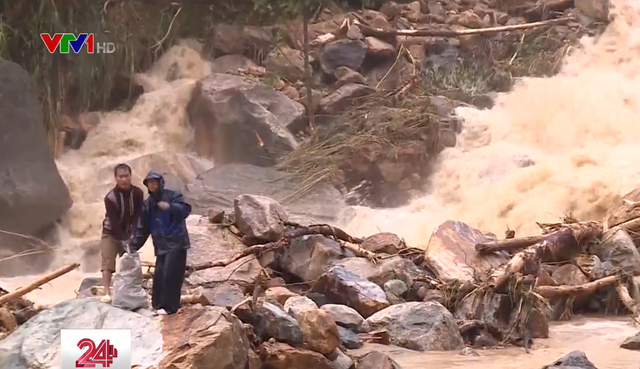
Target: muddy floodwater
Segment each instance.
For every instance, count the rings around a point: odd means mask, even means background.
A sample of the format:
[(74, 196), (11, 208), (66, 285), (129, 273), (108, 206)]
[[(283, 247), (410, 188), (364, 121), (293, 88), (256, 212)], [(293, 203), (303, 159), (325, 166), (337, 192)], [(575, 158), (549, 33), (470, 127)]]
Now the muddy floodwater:
[(530, 354), (526, 354), (523, 348), (510, 347), (499, 349), (478, 349), (479, 357), (464, 356), (451, 352), (431, 352), (425, 353), (412, 351), (392, 346), (369, 344), (359, 350), (350, 350), (353, 355), (361, 355), (369, 351), (375, 350), (386, 353), (399, 363), (403, 369), (424, 369), (428, 368), (441, 369), (465, 368), (484, 369), (539, 369), (573, 350), (579, 350), (584, 351), (589, 359), (595, 364), (598, 369), (640, 369), (640, 352), (621, 349), (620, 344), (628, 337), (637, 333), (640, 327), (635, 327), (629, 318), (588, 318), (575, 316), (570, 322), (555, 322), (550, 326), (550, 339), (536, 339)]

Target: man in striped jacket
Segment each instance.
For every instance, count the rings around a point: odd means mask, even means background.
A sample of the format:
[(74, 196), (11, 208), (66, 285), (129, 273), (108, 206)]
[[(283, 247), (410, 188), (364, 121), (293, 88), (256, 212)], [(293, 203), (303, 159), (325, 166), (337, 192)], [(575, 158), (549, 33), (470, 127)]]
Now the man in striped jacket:
[(101, 246), (102, 265), (101, 269), (105, 294), (102, 301), (111, 302), (111, 292), (110, 287), (113, 274), (116, 268), (116, 258), (124, 254), (125, 250), (124, 246), (128, 241), (136, 226), (143, 209), (144, 201), (144, 194), (142, 189), (131, 184), (132, 170), (127, 164), (118, 164), (113, 171), (116, 182), (116, 186), (108, 192), (104, 199), (106, 214), (103, 223)]

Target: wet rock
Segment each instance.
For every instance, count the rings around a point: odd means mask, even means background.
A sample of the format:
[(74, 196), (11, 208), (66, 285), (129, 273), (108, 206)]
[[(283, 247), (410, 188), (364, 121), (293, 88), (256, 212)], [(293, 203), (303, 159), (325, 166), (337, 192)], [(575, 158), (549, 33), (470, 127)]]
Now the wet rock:
[(338, 67), (344, 66), (354, 70), (359, 70), (364, 60), (367, 51), (367, 47), (365, 43), (359, 40), (342, 39), (324, 45), (319, 54), (319, 60), (323, 71), (327, 74), (333, 74)]
[(366, 331), (365, 326), (366, 321), (357, 311), (350, 307), (344, 305), (334, 304), (326, 304), (321, 307), (321, 309), (327, 311), (332, 317), (338, 326), (344, 327), (349, 329), (357, 333), (362, 333)]
[(264, 63), (265, 67), (268, 71), (274, 72), (279, 76), (291, 82), (295, 82), (304, 79), (304, 58), (302, 52), (297, 50), (282, 45), (278, 47), (268, 55)]
[(400, 297), (404, 297), (408, 291), (408, 289), (406, 285), (403, 281), (395, 279), (391, 280), (384, 283), (383, 288), (387, 293), (391, 293), (396, 296)]
[(330, 269), (316, 282), (312, 288), (313, 292), (319, 292), (324, 294), (333, 302), (350, 306), (360, 313), (363, 317), (367, 317), (389, 306), (385, 293), (379, 286), (365, 279), (341, 266), (335, 266)]
[[(211, 208), (218, 208), (229, 212), (233, 212), (233, 200), (243, 194), (251, 194), (265, 196), (278, 200), (287, 197), (291, 192), (291, 188), (299, 188), (300, 183), (292, 179), (290, 175), (270, 168), (264, 168), (253, 165), (243, 164), (230, 164), (213, 168), (199, 175), (197, 179), (187, 184), (184, 195), (193, 207), (193, 214), (205, 214)], [(334, 223), (340, 210), (344, 208), (344, 201), (340, 192), (330, 185), (320, 184), (311, 188), (309, 192), (287, 203), (286, 209), (291, 221), (303, 224)], [(214, 256), (209, 261), (219, 259)]]
[(336, 323), (327, 311), (320, 309), (302, 311), (297, 318), (304, 337), (304, 341), (310, 349), (325, 355), (330, 353), (336, 349), (340, 344), (340, 337)]
[(377, 38), (369, 36), (365, 38), (365, 43), (367, 47), (367, 54), (373, 57), (380, 58), (394, 58), (396, 53), (396, 48), (389, 43), (381, 40)]
[(574, 0), (576, 9), (585, 15), (597, 21), (604, 22), (608, 22), (609, 18), (609, 14), (611, 1), (609, 0)]
[(459, 350), (464, 347), (464, 343), (454, 319), (450, 312), (443, 305), (433, 302), (409, 302), (391, 306), (370, 316), (367, 321), (373, 330), (384, 329), (388, 330), (391, 336), (391, 342), (396, 345), (417, 351), (436, 351)]
[(250, 344), (244, 335), (241, 322), (224, 308), (214, 307), (206, 307), (198, 309), (182, 308), (177, 314), (166, 317), (149, 317), (136, 313), (119, 309), (93, 298), (85, 298), (66, 301), (38, 314), (0, 342), (0, 368), (26, 369), (36, 367), (59, 368), (60, 358), (60, 329), (82, 328), (111, 329), (132, 329), (132, 365), (142, 369), (169, 367), (180, 369), (193, 367), (211, 369), (223, 367), (233, 369), (245, 369)]
[(249, 351), (247, 367), (244, 369), (262, 369), (262, 362), (259, 356), (255, 351), (251, 349)]
[(571, 352), (565, 356), (557, 360), (553, 363), (549, 365), (543, 367), (542, 369), (559, 369), (563, 368), (570, 369), (597, 369), (593, 363), (589, 361), (584, 352), (576, 350)]
[(362, 343), (359, 338), (355, 332), (347, 328), (338, 325), (338, 330), (341, 342), (344, 347), (348, 349), (357, 349), (361, 347)]
[(260, 357), (264, 365), (273, 369), (290, 369), (294, 368), (323, 369), (333, 369), (332, 363), (321, 354), (313, 351), (301, 348), (295, 348), (284, 343), (275, 342), (277, 343), (264, 342), (259, 349), (260, 353)]
[(366, 78), (359, 73), (347, 67), (338, 67), (334, 73), (335, 78), (336, 77), (337, 81), (335, 85), (336, 87), (340, 87), (350, 83), (360, 84), (365, 85), (367, 82)]
[(360, 246), (365, 249), (372, 252), (377, 253), (385, 253), (393, 255), (398, 253), (402, 249), (406, 248), (406, 244), (404, 242), (400, 237), (393, 233), (387, 232), (383, 232), (381, 233), (375, 234), (365, 238), (363, 242)]
[(280, 342), (284, 342), (296, 345), (303, 343), (303, 334), (297, 321), (286, 313), (280, 307), (268, 302), (262, 302), (262, 308), (258, 311), (253, 313), (256, 314), (252, 323), (256, 329), (256, 332), (264, 342), (271, 337)]
[(357, 368), (368, 369), (402, 369), (400, 365), (388, 356), (386, 354), (376, 351), (372, 351), (361, 358), (358, 362)]
[(240, 69), (246, 69), (254, 67), (257, 67), (257, 64), (250, 59), (242, 55), (238, 54), (229, 54), (217, 58), (212, 61), (211, 69), (212, 73), (225, 73), (234, 72)]
[(284, 222), (288, 221), (288, 215), (282, 206), (276, 201), (271, 198), (265, 196), (249, 195), (240, 195), (234, 201), (234, 205), (235, 223), (242, 234), (257, 243), (275, 242), (282, 237), (285, 229)]
[[(567, 264), (557, 268), (552, 274), (551, 276), (556, 283), (560, 285), (565, 285), (572, 286), (581, 285), (589, 282), (588, 277), (576, 266), (571, 264)], [(591, 296), (581, 299), (579, 295), (574, 302), (574, 306), (582, 305), (590, 300)]]
[(214, 159), (216, 166), (236, 162), (267, 166), (272, 165), (280, 155), (290, 151), (297, 146), (297, 141), (287, 128), (305, 115), (304, 106), (290, 99), (280, 92), (273, 89), (252, 78), (221, 74), (212, 74), (197, 82), (187, 109), (190, 124), (195, 128), (195, 148), (198, 155)]
[(589, 253), (596, 255), (602, 262), (610, 262), (614, 268), (618, 268), (627, 273), (640, 274), (640, 255), (630, 235), (623, 229), (611, 229), (603, 234), (601, 243), (589, 244)]
[(459, 354), (463, 356), (467, 356), (478, 357), (480, 356), (476, 351), (471, 348), (467, 347), (466, 347), (462, 349)]
[(352, 25), (348, 27), (347, 33), (346, 35), (349, 40), (360, 40), (364, 39), (364, 36), (362, 32), (359, 27)]
[(298, 316), (305, 311), (317, 309), (319, 307), (312, 300), (307, 297), (303, 296), (293, 296), (288, 298), (284, 304), (284, 310), (293, 317), (297, 319)]
[(475, 244), (487, 241), (486, 237), (479, 230), (472, 228), (464, 223), (456, 221), (448, 221), (435, 228), (427, 246), (426, 256), (428, 263), (440, 278), (444, 280), (456, 279), (462, 282), (469, 282), (473, 281), (475, 271), (492, 269), (501, 265), (510, 259), (506, 253), (494, 253), (490, 255), (480, 255), (475, 250)]
[(640, 332), (636, 334), (636, 335), (628, 337), (620, 346), (621, 348), (631, 350), (640, 351)]
[(284, 305), (288, 299), (292, 297), (299, 296), (297, 293), (293, 292), (288, 289), (284, 287), (269, 287), (265, 292), (265, 299), (268, 301), (274, 301), (281, 305)]
[(270, 28), (266, 27), (252, 26), (244, 26), (228, 24), (217, 24), (213, 27), (212, 34), (212, 44), (214, 48), (225, 54), (242, 54), (248, 50), (257, 51), (268, 51), (272, 43), (272, 38)]
[[(229, 237), (225, 230), (214, 225), (209, 224), (200, 217), (196, 215), (191, 215), (186, 220), (187, 228), (189, 232), (191, 244), (187, 258), (187, 267), (191, 267), (212, 261), (225, 259), (242, 250), (246, 249), (246, 245), (234, 237)], [(235, 278), (251, 284), (254, 277), (243, 273), (246, 272), (251, 272), (251, 269), (243, 269)], [(224, 270), (225, 268), (218, 267), (207, 273), (202, 273), (202, 275), (208, 275), (217, 270)]]
[(332, 362), (334, 369), (349, 369), (354, 368), (354, 361), (347, 355), (339, 349), (337, 349), (325, 356)]
[(387, 281), (394, 279), (398, 279), (402, 281), (408, 286), (412, 286), (415, 280), (427, 274), (428, 275), (427, 271), (421, 269), (412, 262), (399, 256), (395, 256), (384, 260), (377, 265), (374, 265), (365, 258), (346, 258), (333, 264), (337, 266), (340, 265), (352, 272), (380, 286), (384, 285)]
[[(0, 230), (33, 236), (48, 229), (71, 207), (72, 201), (68, 190), (56, 167), (53, 155), (47, 144), (40, 104), (33, 88), (31, 78), (23, 68), (12, 62), (0, 59), (0, 135), (0, 185), (3, 189), (0, 195)], [(15, 259), (10, 263), (3, 263), (0, 274), (4, 276), (14, 276), (46, 269), (53, 258), (53, 253), (44, 252)], [(34, 248), (26, 238), (0, 234), (0, 255), (5, 249), (7, 256)]]
[(96, 287), (101, 286), (103, 280), (99, 277), (89, 277), (83, 279), (78, 289), (80, 292), (91, 289), (92, 287)]
[(230, 308), (241, 302), (245, 296), (244, 289), (234, 284), (228, 283), (223, 283), (212, 288), (203, 288), (203, 294), (212, 306), (218, 306)]
[(311, 235), (297, 238), (292, 241), (290, 246), (286, 248), (279, 258), (278, 263), (281, 269), (294, 275), (306, 282), (312, 282), (317, 280), (333, 262), (344, 258), (344, 252), (340, 246), (336, 241), (320, 235)]
[(192, 287), (196, 287), (200, 286), (204, 287), (213, 288), (224, 283), (231, 283), (241, 287), (247, 292), (254, 286), (262, 268), (260, 264), (254, 255), (251, 255), (234, 262), (225, 267), (217, 267), (196, 271), (189, 275), (186, 279), (187, 284)]
[(322, 114), (332, 116), (337, 115), (347, 110), (357, 100), (359, 100), (374, 93), (376, 91), (368, 86), (354, 83), (350, 83), (340, 87), (335, 91), (326, 96), (320, 101), (319, 108), (319, 113)]
[(414, 23), (418, 23), (420, 21), (421, 15), (421, 5), (419, 1), (415, 1), (405, 5), (402, 12), (401, 13), (407, 20)]
[(504, 336), (508, 331), (509, 324), (512, 310), (510, 298), (504, 294), (497, 294), (488, 292), (484, 294), (475, 294), (462, 300), (455, 313), (456, 319), (463, 320), (482, 320), (487, 326), (489, 331), (494, 334), (501, 340), (505, 338)]

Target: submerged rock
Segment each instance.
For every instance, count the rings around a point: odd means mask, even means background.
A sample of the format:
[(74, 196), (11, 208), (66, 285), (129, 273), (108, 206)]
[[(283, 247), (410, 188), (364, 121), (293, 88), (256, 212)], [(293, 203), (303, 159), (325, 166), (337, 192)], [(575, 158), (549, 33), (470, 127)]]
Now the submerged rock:
[(636, 335), (628, 337), (620, 346), (621, 348), (631, 350), (640, 351), (640, 332), (636, 334)]
[(543, 367), (542, 369), (598, 369), (593, 363), (589, 361), (584, 352), (576, 350), (560, 358), (553, 363), (549, 365)]
[(402, 369), (400, 365), (388, 356), (386, 354), (376, 351), (372, 351), (361, 358), (358, 363), (358, 368), (369, 369)]
[(265, 342), (259, 347), (260, 357), (264, 365), (269, 368), (276, 369), (291, 369), (295, 368), (316, 369), (334, 369), (331, 362), (321, 354), (313, 351), (301, 348), (295, 348), (287, 344), (277, 342), (273, 343)]

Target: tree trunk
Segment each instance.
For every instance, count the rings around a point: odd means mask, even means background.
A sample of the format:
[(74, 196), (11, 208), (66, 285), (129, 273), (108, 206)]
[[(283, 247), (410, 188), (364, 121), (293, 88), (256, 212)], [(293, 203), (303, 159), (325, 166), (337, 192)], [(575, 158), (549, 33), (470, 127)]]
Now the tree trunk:
[(602, 234), (602, 224), (598, 222), (584, 222), (580, 223), (567, 224), (560, 230), (545, 236), (544, 240), (526, 248), (526, 249), (517, 253), (513, 257), (505, 266), (494, 271), (489, 279), (489, 284), (497, 290), (501, 290), (508, 281), (510, 277), (516, 273), (521, 273), (527, 275), (538, 275), (541, 262), (559, 262), (572, 260), (576, 255), (582, 251), (582, 244)]
[(0, 306), (15, 299), (19, 298), (24, 295), (53, 280), (79, 267), (81, 264), (75, 263), (76, 264), (69, 265), (47, 274), (33, 281), (26, 286), (20, 288), (15, 291), (9, 293), (0, 297)]
[(523, 237), (500, 240), (483, 243), (476, 244), (475, 249), (478, 253), (482, 253), (484, 254), (493, 252), (498, 251), (514, 251), (523, 249), (539, 242), (543, 241), (547, 235), (536, 235), (538, 236)]

